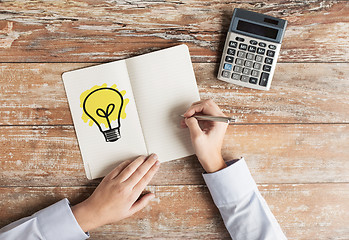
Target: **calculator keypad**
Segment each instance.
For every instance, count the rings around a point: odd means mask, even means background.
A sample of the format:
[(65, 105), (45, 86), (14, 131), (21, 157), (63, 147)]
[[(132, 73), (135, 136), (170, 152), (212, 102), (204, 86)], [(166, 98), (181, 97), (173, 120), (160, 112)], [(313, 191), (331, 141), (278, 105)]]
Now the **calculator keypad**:
[(258, 48), (257, 51), (258, 54), (264, 55), (265, 51), (265, 48)]
[(269, 74), (264, 72), (261, 74), (260, 83), (258, 83), (262, 86), (266, 86), (268, 81), (269, 75)]
[(235, 62), (236, 64), (242, 66), (243, 64), (243, 59), (237, 58)]
[(244, 38), (240, 37), (236, 37), (235, 40), (242, 42), (246, 41), (245, 40)]
[(228, 44), (226, 54), (224, 57), (223, 69), (220, 75), (224, 78), (230, 79), (235, 81), (239, 81), (261, 86), (262, 87), (266, 87), (268, 84), (269, 78), (271, 74), (273, 61), (276, 61), (275, 56), (276, 56), (277, 46), (273, 44), (266, 43), (266, 41), (260, 40), (250, 40), (249, 37), (243, 37), (237, 36), (232, 35)]
[(234, 72), (241, 73), (242, 71), (242, 67), (240, 66), (236, 66), (238, 65), (234, 66)]
[(225, 61), (226, 62), (233, 63), (234, 59), (234, 57), (228, 56), (226, 56)]
[(232, 69), (232, 65), (227, 63), (225, 63), (223, 68), (226, 70), (231, 71)]
[(239, 49), (244, 50), (248, 49), (247, 48), (247, 45), (242, 43), (239, 44)]
[(234, 49), (228, 48), (227, 54), (229, 55), (233, 55), (231, 56), (235, 55), (236, 50)]
[(229, 43), (229, 47), (231, 47), (236, 48), (237, 46), (237, 42), (233, 41), (230, 41)]

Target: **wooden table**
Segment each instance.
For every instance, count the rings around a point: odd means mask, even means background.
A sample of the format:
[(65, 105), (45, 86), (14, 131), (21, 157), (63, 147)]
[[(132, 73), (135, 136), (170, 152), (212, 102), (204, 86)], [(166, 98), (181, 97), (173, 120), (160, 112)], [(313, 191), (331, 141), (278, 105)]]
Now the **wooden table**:
[[(89, 196), (98, 184), (99, 180), (90, 181), (86, 179), (61, 76), (64, 71), (125, 58), (183, 43), (189, 46), (201, 98), (213, 98), (228, 115), (238, 117), (242, 120), (240, 124), (229, 127), (225, 140), (223, 152), (226, 159), (244, 156), (261, 192), (289, 239), (349, 239), (349, 6), (349, 2), (344, 0), (332, 1), (322, 0), (304, 1), (282, 0), (258, 1), (204, 1), (200, 0), (178, 1), (112, 1), (54, 0), (50, 1), (5, 1), (0, 3), (0, 144), (1, 148), (0, 201), (0, 227), (28, 215), (67, 196), (74, 205)], [(91, 232), (91, 239), (229, 239), (228, 234), (201, 176), (203, 170), (193, 156), (163, 164), (148, 188), (157, 194), (155, 200), (140, 213), (116, 224), (105, 226)], [(216, 74), (227, 30), (234, 7), (252, 10), (288, 20), (288, 25), (272, 85), (271, 90), (266, 92), (239, 87), (216, 80)]]

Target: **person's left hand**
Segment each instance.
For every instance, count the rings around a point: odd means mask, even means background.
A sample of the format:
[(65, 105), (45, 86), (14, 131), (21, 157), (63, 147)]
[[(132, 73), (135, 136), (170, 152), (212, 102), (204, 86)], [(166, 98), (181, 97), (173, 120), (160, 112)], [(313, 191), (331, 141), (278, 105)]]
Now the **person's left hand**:
[(84, 201), (72, 207), (72, 211), (77, 221), (84, 232), (86, 232), (103, 225), (116, 222), (132, 215), (138, 211), (144, 208), (155, 195), (153, 193), (149, 193), (139, 198), (146, 185), (148, 184), (159, 168), (160, 163), (157, 159), (157, 155), (153, 154), (148, 157), (143, 156), (139, 157), (133, 161), (126, 161), (122, 163), (109, 173), (102, 181), (90, 197)]

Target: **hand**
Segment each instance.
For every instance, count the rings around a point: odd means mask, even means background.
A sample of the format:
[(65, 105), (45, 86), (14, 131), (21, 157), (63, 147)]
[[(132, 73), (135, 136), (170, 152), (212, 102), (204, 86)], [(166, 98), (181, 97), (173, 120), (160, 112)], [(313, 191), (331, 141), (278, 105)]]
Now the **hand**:
[(226, 123), (210, 121), (200, 121), (200, 126), (198, 120), (191, 116), (199, 113), (200, 114), (215, 116), (226, 116), (220, 109), (217, 105), (213, 100), (204, 100), (192, 104), (192, 105), (184, 114), (185, 119), (181, 123), (181, 127), (188, 127), (190, 131), (191, 139), (194, 148), (199, 161), (206, 172), (214, 172), (227, 167), (222, 157), (221, 152), (224, 137), (228, 124)]
[(72, 211), (77, 221), (84, 232), (86, 232), (103, 225), (119, 221), (132, 215), (145, 207), (155, 195), (153, 193), (149, 193), (138, 199), (146, 186), (153, 177), (159, 168), (160, 163), (157, 159), (157, 155), (153, 154), (147, 158), (144, 156), (139, 157), (133, 161), (126, 161), (122, 163), (109, 173), (102, 181), (90, 197), (84, 201), (72, 207)]

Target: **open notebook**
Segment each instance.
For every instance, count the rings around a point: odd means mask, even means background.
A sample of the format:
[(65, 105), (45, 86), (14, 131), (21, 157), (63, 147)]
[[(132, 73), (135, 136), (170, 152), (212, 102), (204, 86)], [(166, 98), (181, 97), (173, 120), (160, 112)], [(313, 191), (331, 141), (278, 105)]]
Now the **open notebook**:
[(108, 63), (64, 73), (62, 76), (76, 132), (83, 160), (86, 173), (88, 179), (93, 179), (104, 176), (121, 162), (142, 155), (157, 154), (162, 162), (176, 159), (190, 155), (194, 153), (191, 144), (188, 129), (181, 129), (179, 125), (180, 117), (192, 103), (199, 100), (199, 95), (187, 45), (180, 45), (166, 49), (123, 60)]

